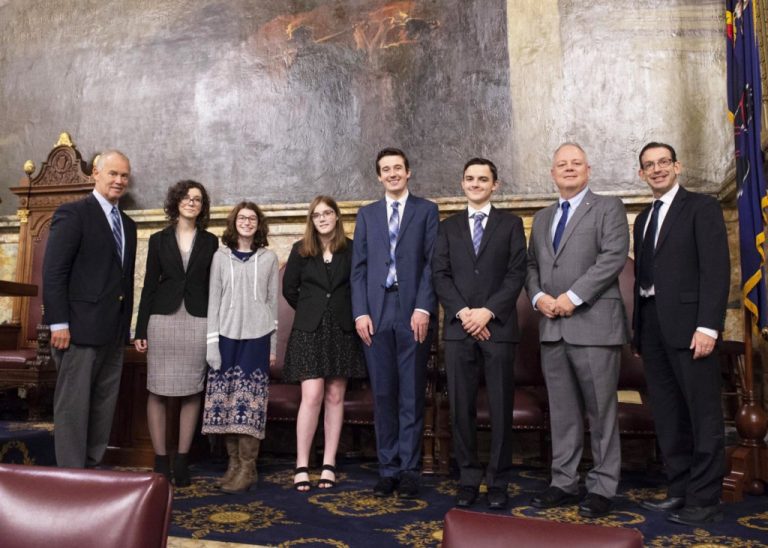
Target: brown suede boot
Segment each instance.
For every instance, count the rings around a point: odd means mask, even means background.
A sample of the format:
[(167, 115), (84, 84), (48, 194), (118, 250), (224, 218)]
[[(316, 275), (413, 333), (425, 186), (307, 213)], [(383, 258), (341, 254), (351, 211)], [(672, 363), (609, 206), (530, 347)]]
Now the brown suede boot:
[(254, 437), (246, 435), (239, 435), (239, 452), (240, 468), (232, 480), (228, 483), (222, 485), (221, 490), (225, 492), (234, 494), (244, 492), (250, 489), (257, 479), (256, 464), (260, 446), (260, 440)]
[(237, 473), (240, 467), (239, 454), (239, 436), (235, 434), (227, 434), (224, 436), (226, 449), (229, 459), (227, 469), (224, 475), (218, 482), (219, 486), (220, 487), (231, 482)]

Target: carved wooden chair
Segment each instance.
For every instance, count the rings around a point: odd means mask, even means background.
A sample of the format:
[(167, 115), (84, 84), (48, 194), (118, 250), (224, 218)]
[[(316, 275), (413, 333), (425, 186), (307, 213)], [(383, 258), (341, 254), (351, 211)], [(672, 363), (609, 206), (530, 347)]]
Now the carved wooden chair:
[(56, 374), (50, 352), (50, 332), (42, 322), (42, 271), (44, 254), (53, 214), (58, 205), (80, 199), (92, 191), (93, 184), (90, 178), (90, 170), (73, 144), (68, 134), (62, 133), (37, 174), (33, 176), (35, 166), (30, 160), (23, 166), (27, 175), (21, 179), (19, 186), (11, 189), (20, 199), (18, 214), (20, 225), (17, 260), (16, 282), (36, 285), (38, 289), (36, 297), (14, 297), (12, 323), (19, 330), (15, 342), (6, 343), (0, 351), (0, 390), (16, 389), (29, 401), (29, 419), (41, 419), (45, 414), (45, 402), (55, 386)]

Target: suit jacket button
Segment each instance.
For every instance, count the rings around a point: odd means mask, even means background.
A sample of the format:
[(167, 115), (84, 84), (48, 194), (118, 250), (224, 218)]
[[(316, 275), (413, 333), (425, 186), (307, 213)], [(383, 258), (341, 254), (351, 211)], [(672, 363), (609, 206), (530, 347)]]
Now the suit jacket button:
[(118, 298), (118, 300), (122, 302), (124, 300), (124, 296), (122, 295), (121, 294)]
[(326, 295), (326, 298), (330, 298), (331, 296), (330, 292), (329, 294), (328, 292)]
[(474, 273), (479, 275), (480, 273), (480, 272), (477, 268), (476, 270), (475, 268)]

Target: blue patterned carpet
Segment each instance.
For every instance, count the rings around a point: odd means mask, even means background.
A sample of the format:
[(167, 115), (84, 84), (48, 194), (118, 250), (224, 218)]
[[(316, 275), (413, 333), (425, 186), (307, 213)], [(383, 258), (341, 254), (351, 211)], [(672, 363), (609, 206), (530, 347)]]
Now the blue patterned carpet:
[[(452, 507), (457, 485), (455, 478), (423, 478), (420, 497), (414, 500), (380, 499), (373, 497), (371, 490), (377, 479), (376, 463), (364, 460), (348, 460), (340, 463), (337, 488), (325, 491), (314, 488), (306, 495), (292, 489), (293, 463), (288, 459), (265, 456), (259, 460), (260, 481), (251, 491), (242, 495), (226, 495), (214, 485), (226, 467), (220, 460), (193, 465), (193, 486), (175, 490), (171, 536), (277, 546), (381, 547), (393, 546), (439, 547), (444, 514)], [(519, 467), (509, 489), (511, 504), (506, 514), (567, 522), (638, 528), (643, 533), (647, 547), (687, 546), (706, 547), (724, 546), (749, 548), (768, 546), (768, 496), (748, 497), (743, 503), (724, 505), (725, 520), (706, 528), (694, 528), (668, 523), (662, 515), (643, 510), (636, 503), (639, 499), (664, 496), (663, 478), (639, 473), (624, 473), (614, 512), (606, 518), (590, 520), (579, 517), (575, 506), (540, 511), (529, 505), (531, 496), (548, 485), (547, 470), (543, 468)], [(0, 462), (53, 465), (53, 441), (50, 423), (17, 423), (0, 421)], [(482, 496), (474, 508), (478, 511), (487, 511)], [(312, 470), (313, 486), (319, 478), (319, 470)]]
[[(215, 481), (223, 472), (224, 465), (195, 466), (195, 481), (191, 487), (176, 490), (172, 531), (173, 536), (284, 546), (405, 546), (428, 547), (439, 546), (444, 515), (452, 507), (457, 485), (453, 478), (423, 478), (421, 497), (415, 500), (381, 499), (373, 497), (371, 489), (377, 478), (375, 463), (367, 461), (350, 461), (342, 463), (337, 488), (327, 491), (312, 489), (307, 495), (292, 490), (292, 463), (286, 460), (262, 459), (259, 464), (260, 478), (257, 486), (245, 495), (227, 495), (216, 490)], [(648, 478), (641, 474), (625, 474), (614, 513), (605, 519), (589, 520), (579, 517), (575, 506), (539, 511), (528, 504), (532, 494), (548, 486), (547, 471), (539, 468), (520, 468), (509, 488), (511, 503), (506, 513), (517, 516), (540, 518), (557, 521), (637, 528), (643, 533), (647, 546), (718, 546), (749, 547), (768, 546), (768, 497), (750, 497), (745, 502), (724, 506), (725, 518), (723, 522), (701, 529), (671, 524), (661, 515), (642, 510), (636, 503), (639, 499), (665, 495), (659, 478)], [(474, 508), (478, 511), (488, 511), (482, 496)], [(319, 469), (312, 472), (313, 485), (319, 477)]]

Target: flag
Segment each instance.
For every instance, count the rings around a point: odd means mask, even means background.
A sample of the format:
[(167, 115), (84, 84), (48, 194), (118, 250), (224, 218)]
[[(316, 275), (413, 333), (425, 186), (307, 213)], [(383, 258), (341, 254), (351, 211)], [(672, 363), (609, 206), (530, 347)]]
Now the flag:
[(765, 226), (768, 221), (765, 210), (768, 205), (763, 167), (763, 155), (761, 147), (761, 85), (758, 46), (755, 31), (754, 0), (726, 0), (727, 67), (728, 73), (728, 100), (729, 116), (734, 128), (738, 210), (742, 282), (742, 294), (744, 306), (752, 315), (754, 322), (761, 331), (768, 329), (768, 309), (766, 305), (765, 266)]

